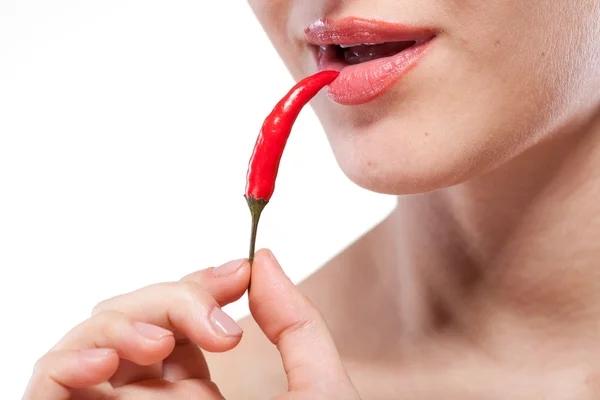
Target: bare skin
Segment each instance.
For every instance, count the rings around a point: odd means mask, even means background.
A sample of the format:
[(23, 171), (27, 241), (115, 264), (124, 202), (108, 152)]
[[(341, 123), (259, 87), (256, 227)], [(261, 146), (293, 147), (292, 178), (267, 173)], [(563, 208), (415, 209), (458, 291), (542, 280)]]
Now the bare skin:
[[(397, 209), (390, 217), (300, 285), (302, 296), (265, 252), (258, 253), (252, 273), (253, 288), (250, 297), (252, 317), (241, 322), (244, 334), (230, 326), (228, 335), (211, 326), (209, 310), (241, 297), (251, 276), (247, 260), (224, 276), (215, 276), (212, 269), (195, 272), (176, 283), (162, 283), (99, 303), (91, 318), (69, 332), (37, 365), (24, 399), (99, 399), (157, 399), (176, 398), (220, 399), (221, 393), (228, 399), (410, 399), (508, 399), (589, 400), (600, 397), (599, 288), (600, 216), (600, 131), (596, 120), (580, 125), (579, 135), (565, 135), (532, 150), (480, 180), (426, 194), (399, 198)], [(135, 327), (140, 322), (153, 325), (154, 340), (140, 336)], [(100, 347), (104, 353), (93, 358), (81, 358), (81, 351)]]
[[(198, 399), (228, 399), (301, 398), (346, 399), (506, 399), (591, 400), (600, 396), (599, 291), (600, 216), (600, 130), (596, 120), (588, 120), (577, 135), (564, 135), (532, 150), (481, 179), (427, 194), (399, 198), (397, 209), (389, 218), (299, 286), (304, 298), (262, 251), (258, 254), (253, 271), (250, 303), (253, 317), (242, 321), (243, 332), (224, 335), (209, 326), (208, 310), (236, 299), (243, 293), (251, 275), (247, 263), (226, 277), (214, 277), (210, 269), (193, 273), (178, 283), (160, 284), (108, 300), (97, 306), (92, 317), (67, 334), (37, 365), (25, 399), (37, 399), (42, 394), (54, 393), (47, 399), (93, 399), (110, 394), (115, 399), (143, 399), (184, 398), (193, 392)], [(164, 329), (158, 343), (142, 338), (130, 327), (138, 320)], [(81, 350), (99, 347), (106, 351), (101, 361), (79, 360)], [(174, 341), (173, 332), (191, 341)], [(205, 353), (210, 372), (198, 347), (213, 353)]]
[(249, 297), (253, 316), (264, 336), (278, 348), (288, 383), (275, 398), (279, 400), (345, 399), (356, 400), (358, 395), (345, 370), (323, 317), (286, 276), (271, 252), (257, 251), (252, 270), (247, 260), (235, 260), (217, 268), (210, 268), (192, 273), (178, 281), (153, 285), (103, 301), (94, 308), (91, 317), (68, 332), (36, 365), (23, 400), (100, 400), (146, 400), (179, 399), (219, 400), (223, 398), (218, 386), (213, 382), (203, 351), (224, 352), (233, 348), (240, 342), (243, 332), (237, 324), (222, 311), (221, 307), (241, 297), (246, 290), (252, 276), (253, 287)]
[[(581, 126), (580, 134), (561, 137), (529, 152), (481, 180), (427, 194), (401, 198), (397, 208), (390, 217), (300, 285), (301, 290), (322, 310), (348, 373), (363, 399), (502, 399), (594, 399), (600, 395), (600, 272), (597, 265), (600, 258), (600, 128), (594, 119)], [(259, 399), (281, 390), (287, 384), (275, 349), (264, 337), (250, 317), (242, 322), (246, 335), (238, 347), (227, 354), (209, 357), (215, 381), (230, 383), (222, 388), (227, 398)]]
[[(304, 34), (306, 26), (320, 19), (369, 18), (431, 28), (436, 32), (435, 46), (418, 67), (380, 97), (360, 106), (344, 107), (321, 95), (313, 103), (342, 170), (357, 184), (377, 192), (398, 195), (398, 207), (390, 217), (300, 285), (300, 291), (288, 281), (267, 251), (259, 254), (252, 272), (251, 317), (241, 322), (245, 337), (237, 328), (225, 336), (216, 330), (207, 311), (241, 297), (250, 279), (249, 265), (225, 278), (210, 277), (207, 269), (184, 278), (196, 284), (161, 284), (103, 302), (98, 313), (71, 332), (37, 364), (25, 399), (38, 399), (41, 393), (55, 393), (48, 399), (95, 399), (96, 383), (116, 400), (179, 398), (219, 399), (219, 390), (229, 399), (297, 399), (506, 400), (591, 400), (600, 398), (600, 55), (600, 0), (493, 0), (429, 0), (417, 2), (387, 0), (249, 0), (250, 5), (291, 72), (297, 79), (316, 72), (315, 47)], [(158, 343), (147, 343), (130, 328), (140, 321), (168, 330)], [(94, 364), (78, 351), (104, 346), (106, 353)], [(154, 308), (143, 307), (157, 297), (162, 302)], [(191, 342), (175, 342), (174, 330)], [(180, 314), (170, 315), (168, 298)], [(207, 365), (200, 349), (223, 354), (206, 353)], [(194, 302), (177, 302), (191, 296)]]
[[(399, 195), (397, 210), (383, 223), (299, 286), (324, 314), (348, 372), (363, 399), (594, 399), (600, 397), (600, 268), (600, 79), (598, 57), (600, 4), (598, 0), (515, 1), (431, 0), (416, 2), (392, 0), (248, 0), (252, 9), (292, 74), (298, 78), (318, 70), (315, 44), (304, 34), (305, 28), (319, 18), (337, 21), (352, 17), (389, 21), (437, 30), (436, 46), (420, 65), (381, 97), (360, 106), (346, 108), (321, 95), (313, 104), (342, 170), (354, 183), (377, 192)], [(216, 381), (235, 382), (234, 376), (245, 375), (245, 389), (253, 388), (252, 397), (232, 387), (231, 397), (259, 398), (267, 386), (284, 384), (269, 346), (257, 335), (249, 334), (227, 359), (214, 359)], [(230, 367), (240, 360), (247, 360), (243, 372)], [(254, 332), (252, 320), (245, 321), (248, 332)]]

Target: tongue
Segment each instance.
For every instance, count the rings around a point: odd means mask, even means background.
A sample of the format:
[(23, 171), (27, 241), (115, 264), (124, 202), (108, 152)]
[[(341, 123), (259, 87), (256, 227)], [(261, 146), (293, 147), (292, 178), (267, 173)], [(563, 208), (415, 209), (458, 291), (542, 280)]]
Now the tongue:
[(393, 42), (374, 45), (364, 45), (343, 49), (343, 57), (346, 63), (352, 65), (362, 63), (380, 58), (392, 56), (410, 47), (416, 43), (413, 41), (406, 42)]

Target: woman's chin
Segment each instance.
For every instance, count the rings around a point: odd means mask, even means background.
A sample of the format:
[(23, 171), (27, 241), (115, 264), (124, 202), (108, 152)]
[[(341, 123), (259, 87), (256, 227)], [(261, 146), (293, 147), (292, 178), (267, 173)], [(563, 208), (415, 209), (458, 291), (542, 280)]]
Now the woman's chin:
[(407, 195), (425, 193), (456, 185), (469, 179), (472, 175), (468, 173), (462, 168), (433, 168), (424, 165), (419, 168), (399, 167), (396, 165), (376, 165), (369, 163), (347, 163), (342, 165), (342, 169), (348, 178), (353, 182), (364, 189), (378, 193), (392, 195)]
[(339, 147), (334, 144), (334, 152), (338, 163), (344, 173), (352, 182), (365, 189), (378, 193), (392, 195), (407, 195), (425, 193), (453, 186), (467, 181), (492, 169), (500, 163), (502, 158), (479, 157), (475, 154), (469, 154), (463, 150), (451, 150), (443, 146), (433, 149), (417, 151), (407, 151), (406, 147), (402, 148), (382, 144), (377, 146), (372, 142), (359, 145), (347, 143)]

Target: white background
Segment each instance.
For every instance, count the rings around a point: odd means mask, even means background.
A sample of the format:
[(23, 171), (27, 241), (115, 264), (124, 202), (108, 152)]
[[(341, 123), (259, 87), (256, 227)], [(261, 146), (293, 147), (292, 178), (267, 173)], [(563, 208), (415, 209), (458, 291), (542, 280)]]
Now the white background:
[[(294, 82), (244, 1), (55, 0), (0, 0), (0, 296), (3, 399), (19, 399), (36, 360), (73, 326), (87, 317), (92, 307), (102, 299), (160, 281), (175, 280), (192, 271), (248, 255), (249, 215), (243, 196), (247, 162), (262, 121)], [(327, 141), (311, 109), (307, 108), (300, 116), (282, 162), (276, 193), (261, 222), (258, 246), (272, 248), (295, 282), (304, 278), (388, 214), (394, 203), (392, 198), (367, 192), (350, 183), (337, 167)], [(246, 298), (226, 309), (237, 319), (247, 313)]]

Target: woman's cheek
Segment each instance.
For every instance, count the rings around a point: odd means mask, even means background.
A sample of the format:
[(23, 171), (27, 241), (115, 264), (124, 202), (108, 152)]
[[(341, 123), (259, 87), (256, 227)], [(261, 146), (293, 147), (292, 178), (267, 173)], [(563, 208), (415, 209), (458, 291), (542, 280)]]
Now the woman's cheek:
[(249, 4), (254, 13), (266, 32), (272, 40), (276, 39), (276, 36), (284, 33), (288, 21), (290, 9), (292, 5), (292, 1), (286, 0), (249, 0)]

